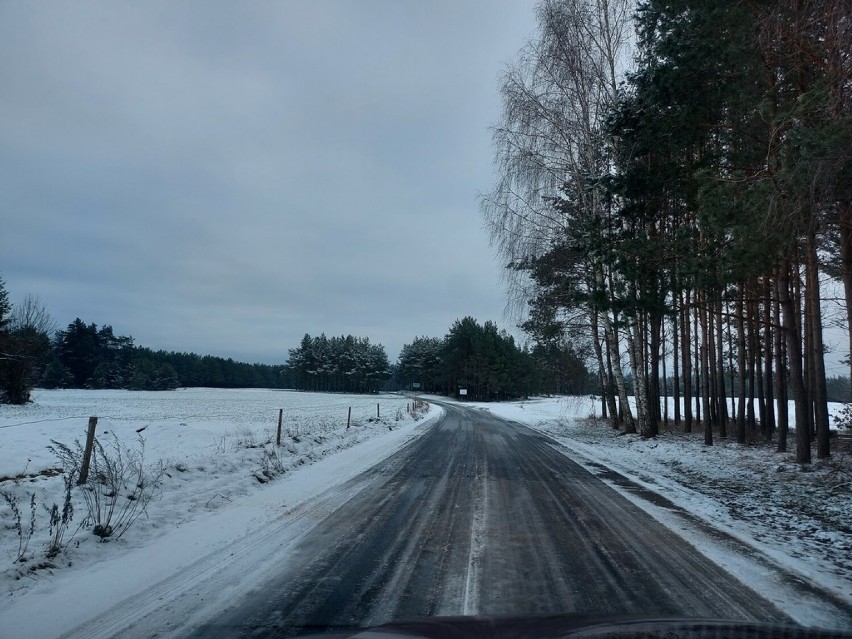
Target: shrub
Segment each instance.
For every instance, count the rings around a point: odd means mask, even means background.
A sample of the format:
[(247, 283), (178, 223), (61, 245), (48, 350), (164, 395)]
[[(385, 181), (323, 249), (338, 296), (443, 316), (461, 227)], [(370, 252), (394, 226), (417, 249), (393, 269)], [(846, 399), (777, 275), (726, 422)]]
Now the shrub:
[(63, 475), (65, 489), (62, 509), (55, 502), (51, 508), (44, 507), (48, 514), (49, 520), (49, 531), (51, 538), (46, 550), (47, 557), (52, 559), (62, 551), (70, 541), (63, 544), (65, 534), (73, 518), (74, 511), (72, 497), (72, 491), (74, 483), (74, 474), (66, 471)]
[(35, 493), (30, 494), (30, 516), (28, 525), (24, 523), (22, 514), (17, 497), (7, 492), (3, 491), (2, 496), (12, 511), (13, 519), (13, 525), (18, 537), (18, 550), (15, 558), (14, 563), (26, 561), (26, 554), (28, 550), (29, 543), (35, 530), (36, 514), (36, 502)]
[[(147, 505), (156, 494), (165, 471), (163, 463), (159, 461), (151, 473), (144, 467), (144, 438), (139, 437), (139, 448), (135, 450), (122, 445), (114, 434), (109, 448), (103, 446), (99, 440), (95, 439), (88, 480), (79, 487), (87, 509), (87, 515), (82, 525), (93, 525), (92, 532), (105, 541), (109, 538), (120, 538), (146, 510)], [(82, 465), (84, 450), (78, 439), (73, 448), (62, 443), (52, 440), (53, 446), (49, 447), (65, 465), (66, 472), (75, 477), (79, 477), (79, 470)]]

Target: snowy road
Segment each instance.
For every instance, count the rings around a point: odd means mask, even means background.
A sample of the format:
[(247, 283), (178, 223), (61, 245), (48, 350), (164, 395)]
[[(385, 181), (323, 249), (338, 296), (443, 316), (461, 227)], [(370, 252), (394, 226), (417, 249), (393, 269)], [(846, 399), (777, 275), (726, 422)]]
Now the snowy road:
[(213, 621), (198, 628), (195, 636), (278, 636), (300, 631), (379, 624), (396, 619), (437, 615), (484, 614), (512, 615), (577, 612), (611, 614), (673, 615), (776, 621), (787, 619), (776, 609), (599, 480), (553, 448), (543, 435), (478, 410), (446, 405), (447, 416), (427, 433), (347, 485), (345, 499), (315, 517), (316, 525), (297, 542), (272, 579), (221, 611)]

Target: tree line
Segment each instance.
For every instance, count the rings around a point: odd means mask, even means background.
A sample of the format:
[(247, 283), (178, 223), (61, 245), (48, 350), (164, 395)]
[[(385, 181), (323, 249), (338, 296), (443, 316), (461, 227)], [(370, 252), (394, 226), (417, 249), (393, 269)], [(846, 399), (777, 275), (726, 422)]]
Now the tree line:
[[(483, 199), (483, 214), (515, 285), (516, 298), (528, 301), (538, 330), (586, 332), (594, 353), (604, 413), (616, 427), (651, 438), (670, 419), (688, 431), (700, 427), (709, 446), (716, 436), (733, 436), (742, 442), (758, 431), (786, 451), (789, 430), (795, 427), (797, 461), (809, 463), (814, 438), (819, 458), (830, 454), (821, 285), (831, 279), (843, 286), (847, 334), (852, 320), (852, 48), (852, 29), (846, 0), (690, 2), (607, 0), (542, 0), (537, 7), (538, 31), (502, 79), (503, 115), (493, 134), (499, 181)], [(633, 380), (636, 412), (628, 402), (625, 375)], [(787, 399), (794, 400), (794, 415), (788, 414)]]
[(498, 329), (495, 323), (488, 321), (481, 324), (471, 316), (455, 321), (444, 338), (418, 337), (403, 346), (399, 358), (396, 374), (400, 387), (411, 388), (416, 383), (423, 392), (455, 396), (464, 388), (467, 398), (488, 401), (544, 394), (578, 394), (593, 390), (583, 359), (565, 339), (536, 343), (532, 350), (518, 348), (512, 336)]
[(32, 387), (152, 390), (169, 390), (184, 386), (239, 388), (257, 387), (284, 388), (287, 381), (281, 374), (282, 366), (241, 363), (229, 358), (155, 350), (135, 345), (133, 337), (116, 335), (110, 325), (97, 326), (77, 318), (63, 330), (57, 330), (49, 314), (36, 297), (28, 296), (16, 307), (10, 303), (4, 282), (0, 277), (0, 403), (22, 404), (28, 402)]
[(39, 386), (46, 388), (75, 388), (153, 390), (170, 390), (180, 387), (252, 388), (257, 387), (282, 388), (285, 384), (280, 374), (281, 366), (238, 362), (228, 358), (152, 349), (135, 345), (132, 337), (115, 335), (111, 326), (105, 325), (99, 328), (94, 323), (88, 324), (77, 318), (65, 329), (55, 334)]
[(288, 386), (300, 390), (355, 393), (362, 392), (373, 392), (383, 389), (387, 380), (392, 377), (392, 370), (384, 348), (381, 344), (371, 344), (369, 338), (356, 338), (351, 335), (327, 338), (324, 333), (317, 337), (305, 334), (299, 346), (289, 350), (289, 359), (282, 372), (286, 378)]
[(190, 386), (234, 388), (289, 388), (308, 391), (361, 393), (412, 388), (415, 383), (425, 392), (455, 395), (464, 387), (471, 399), (493, 400), (547, 393), (567, 394), (591, 392), (595, 389), (581, 354), (561, 336), (539, 337), (532, 349), (519, 348), (512, 337), (491, 322), (481, 324), (469, 316), (455, 322), (444, 339), (419, 337), (404, 346), (397, 363), (391, 365), (383, 346), (353, 335), (334, 337), (305, 335), (298, 346), (289, 350), (288, 362), (282, 365), (250, 364), (214, 356), (157, 350), (135, 345), (133, 337), (117, 335), (109, 324), (100, 326), (77, 318), (62, 330), (58, 330), (43, 305), (32, 295), (13, 308), (1, 277), (0, 280), (0, 403), (27, 403), (32, 387), (150, 390), (167, 390)]

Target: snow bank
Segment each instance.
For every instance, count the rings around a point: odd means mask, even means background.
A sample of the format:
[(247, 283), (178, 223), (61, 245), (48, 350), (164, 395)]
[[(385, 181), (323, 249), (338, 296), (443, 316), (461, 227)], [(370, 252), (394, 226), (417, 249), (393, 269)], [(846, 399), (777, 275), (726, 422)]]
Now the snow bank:
[[(599, 403), (588, 397), (568, 397), (495, 404), (473, 404), (498, 416), (522, 423), (551, 436), (565, 448), (568, 455), (589, 469), (767, 598), (779, 604), (799, 622), (810, 626), (850, 628), (852, 617), (839, 618), (836, 609), (822, 600), (818, 590), (823, 590), (852, 610), (852, 490), (848, 481), (852, 472), (852, 445), (834, 440), (835, 452), (831, 460), (817, 460), (805, 469), (796, 464), (792, 453), (776, 453), (774, 444), (740, 445), (730, 440), (717, 439), (713, 447), (703, 445), (703, 431), (690, 434), (666, 432), (651, 440), (617, 432), (602, 422), (587, 419), (599, 410)], [(636, 496), (641, 492), (659, 495), (689, 516), (683, 517), (670, 507), (654, 505), (655, 500)], [(795, 586), (815, 585), (818, 589), (806, 597)], [(707, 532), (707, 527), (726, 533), (723, 538)], [(612, 470), (630, 481), (614, 481)], [(774, 574), (771, 565), (782, 567), (784, 574)], [(738, 552), (743, 549), (753, 553), (752, 560)], [(638, 486), (642, 491), (630, 490), (628, 482)], [(791, 573), (800, 583), (788, 583)]]
[[(302, 503), (369, 468), (419, 434), (443, 412), (432, 406), (426, 417), (408, 414), (408, 398), (397, 395), (339, 395), (263, 390), (188, 389), (170, 392), (96, 391), (36, 391), (33, 404), (21, 407), (0, 406), (0, 478), (0, 490), (18, 502), (25, 535), (30, 521), (30, 497), (35, 494), (35, 528), (23, 561), (15, 562), (21, 542), (8, 502), (0, 503), (0, 563), (0, 585), (6, 595), (0, 602), (0, 625), (9, 636), (51, 637), (83, 622), (129, 596), (144, 591), (241, 538), (296, 509)], [(66, 550), (50, 561), (43, 554), (49, 538), (46, 506), (62, 503), (63, 477), (38, 474), (59, 464), (47, 448), (53, 440), (69, 443), (84, 438), (89, 414), (99, 416), (97, 435), (106, 444), (112, 436), (133, 448), (141, 435), (148, 468), (163, 467), (162, 486), (145, 513), (121, 539), (100, 543), (89, 529), (77, 531)], [(75, 512), (68, 538), (85, 517), (85, 507), (75, 492)], [(282, 447), (274, 446), (279, 407), (284, 409)], [(351, 426), (346, 427), (351, 406)]]

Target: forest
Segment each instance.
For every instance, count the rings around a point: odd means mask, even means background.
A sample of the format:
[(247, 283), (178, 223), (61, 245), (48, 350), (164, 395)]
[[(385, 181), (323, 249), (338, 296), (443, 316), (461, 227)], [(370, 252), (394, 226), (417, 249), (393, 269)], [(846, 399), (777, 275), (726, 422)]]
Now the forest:
[(290, 349), (285, 365), (250, 364), (214, 356), (152, 349), (135, 345), (133, 337), (116, 335), (111, 325), (88, 324), (78, 317), (63, 330), (56, 330), (50, 315), (37, 298), (29, 296), (13, 308), (0, 278), (0, 399), (5, 403), (27, 403), (32, 387), (150, 390), (171, 390), (179, 387), (280, 388), (326, 392), (367, 393), (389, 390), (411, 389), (415, 383), (425, 392), (454, 395), (463, 387), (469, 391), (468, 399), (494, 400), (546, 393), (568, 394), (594, 391), (595, 381), (570, 343), (555, 341), (536, 343), (532, 350), (520, 349), (505, 331), (499, 331), (493, 321), (480, 324), (470, 316), (456, 322), (444, 338), (418, 338), (403, 347), (397, 364), (391, 364), (383, 346), (352, 335), (334, 337), (305, 335), (297, 347)]
[[(852, 313), (852, 28), (848, 0), (694, 2), (605, 0), (544, 0), (537, 6), (538, 30), (502, 77), (503, 113), (492, 134), (498, 179), (482, 200), (482, 212), (511, 281), (514, 300), (528, 305), (533, 330), (587, 336), (594, 351), (604, 414), (614, 427), (652, 437), (669, 421), (688, 432), (700, 428), (708, 445), (717, 437), (734, 437), (742, 443), (756, 436), (774, 441), (783, 452), (794, 429), (796, 461), (810, 463), (813, 442), (819, 458), (831, 455), (824, 331), (827, 290), (837, 290), (848, 339)], [(632, 386), (636, 410), (627, 400)]]
[(371, 392), (379, 390), (416, 390), (427, 393), (455, 396), (464, 388), (467, 398), (486, 401), (530, 396), (536, 394), (573, 394), (594, 391), (594, 384), (581, 358), (568, 343), (536, 344), (531, 351), (519, 348), (512, 337), (488, 320), (482, 325), (471, 316), (455, 321), (444, 338), (418, 337), (402, 347), (397, 364), (391, 365), (382, 346), (371, 344), (368, 338), (312, 336), (306, 334), (297, 348), (290, 349), (288, 361), (282, 372), (288, 387), (303, 390), (341, 392)]
[(480, 325), (472, 316), (455, 321), (444, 338), (418, 337), (403, 346), (399, 358), (397, 376), (402, 388), (411, 388), (415, 383), (424, 392), (453, 396), (464, 388), (468, 399), (488, 401), (547, 394), (581, 394), (595, 391), (595, 377), (590, 376), (582, 357), (569, 341), (556, 339), (538, 341), (531, 349), (519, 348), (511, 335), (499, 330), (493, 322), (487, 321)]
[[(283, 388), (286, 381), (280, 374), (281, 366), (242, 363), (219, 357), (155, 350), (135, 345), (132, 337), (116, 335), (110, 325), (87, 324), (78, 317), (63, 330), (55, 330), (47, 312), (34, 297), (28, 297), (5, 318), (5, 330), (0, 323), (0, 352), (5, 353), (0, 363), (0, 388), (3, 402), (20, 404), (28, 401), (32, 387), (152, 390), (171, 390), (181, 386), (196, 386), (234, 388), (256, 387)], [(5, 292), (0, 279), (0, 299), (5, 299)]]

